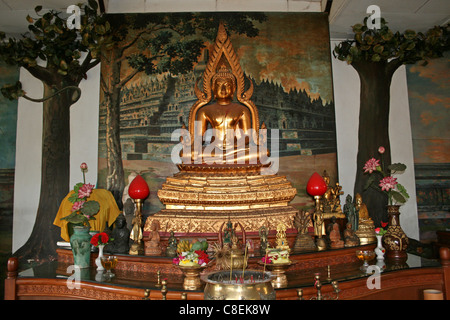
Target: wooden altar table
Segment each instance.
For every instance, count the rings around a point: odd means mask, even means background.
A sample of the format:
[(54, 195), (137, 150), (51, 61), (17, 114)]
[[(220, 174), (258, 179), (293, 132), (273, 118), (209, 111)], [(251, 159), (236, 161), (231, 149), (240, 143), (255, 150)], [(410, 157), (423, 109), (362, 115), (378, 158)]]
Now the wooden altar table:
[[(129, 299), (140, 300), (148, 298), (151, 300), (164, 298), (160, 287), (157, 286), (157, 270), (161, 272), (161, 279), (167, 279), (168, 292), (164, 295), (167, 300), (174, 299), (203, 300), (203, 287), (192, 291), (183, 290), (183, 276), (176, 266), (172, 265), (172, 257), (118, 255), (118, 263), (114, 271), (116, 276), (109, 282), (102, 281), (98, 276), (94, 262), (96, 254), (91, 255), (91, 267), (81, 271), (80, 289), (68, 287), (68, 279), (73, 273), (69, 267), (73, 262), (71, 250), (57, 249), (58, 257), (57, 261), (48, 262), (22, 270), (19, 266), (16, 258), (9, 258), (7, 276), (5, 283), (5, 299), (10, 300), (45, 299), (84, 299), (116, 300)], [(333, 292), (331, 280), (338, 281), (340, 291), (338, 299), (422, 300), (424, 289), (434, 289), (442, 291), (445, 299), (450, 299), (450, 252), (448, 248), (442, 249), (441, 259), (426, 259), (410, 254), (406, 262), (396, 263), (385, 260), (386, 266), (380, 277), (381, 289), (369, 289), (367, 285), (368, 276), (358, 268), (363, 264), (355, 257), (356, 248), (373, 249), (374, 245), (363, 246), (307, 253), (291, 254), (290, 259), (296, 262), (286, 273), (288, 280), (288, 287), (276, 289), (276, 300), (291, 300), (298, 299), (298, 289), (302, 289), (304, 300), (316, 296), (317, 291), (313, 284), (315, 273), (320, 273), (320, 279), (323, 285), (322, 294), (327, 295)], [(249, 257), (249, 269), (261, 270), (262, 266), (258, 263), (260, 256)], [(214, 264), (204, 272), (214, 271)], [(369, 264), (376, 264), (375, 259)]]

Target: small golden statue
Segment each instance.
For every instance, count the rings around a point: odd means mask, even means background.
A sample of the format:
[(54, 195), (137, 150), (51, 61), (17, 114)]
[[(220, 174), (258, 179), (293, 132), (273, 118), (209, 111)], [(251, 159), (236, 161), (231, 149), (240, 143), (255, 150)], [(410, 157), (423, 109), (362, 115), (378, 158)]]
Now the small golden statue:
[(325, 193), (321, 202), (321, 209), (324, 213), (324, 219), (328, 219), (334, 216), (337, 218), (345, 218), (345, 216), (342, 212), (340, 200), (340, 195), (344, 194), (343, 193), (342, 188), (337, 181), (333, 188), (330, 183), (330, 178), (325, 169), (322, 177), (328, 187)]
[(326, 240), (322, 237), (326, 234), (325, 231), (324, 215), (322, 211), (320, 210), (316, 210), (313, 214), (314, 226), (314, 234), (316, 237), (316, 245), (318, 250), (321, 251), (326, 250)]
[[(246, 236), (245, 231), (241, 224), (238, 222), (233, 225), (229, 219), (224, 230), (222, 234), (223, 227), (225, 224), (224, 222), (220, 228), (218, 236), (219, 244), (216, 248), (218, 249), (222, 248), (222, 250), (215, 250), (224, 258), (229, 258), (229, 261), (221, 262), (220, 269), (226, 269), (227, 267), (235, 269), (235, 268), (240, 269), (247, 266), (246, 256), (244, 256), (242, 246), (246, 247)], [(236, 230), (239, 226), (242, 234), (242, 243), (239, 239), (237, 235)]]
[(279, 223), (277, 227), (276, 242), (276, 249), (283, 250), (290, 250), (286, 236), (286, 225), (283, 223)]
[(260, 242), (260, 255), (264, 256), (268, 247), (269, 243), (268, 242), (268, 232), (267, 228), (263, 225), (264, 226), (261, 226), (258, 232), (259, 232)]
[(372, 219), (370, 218), (368, 210), (366, 205), (362, 201), (361, 195), (358, 192), (355, 196), (355, 206), (356, 212), (358, 216), (358, 230), (354, 233), (358, 236), (360, 240), (360, 244), (363, 245), (376, 242), (376, 236), (374, 223)]
[(142, 228), (142, 219), (140, 214), (136, 214), (132, 221), (132, 229), (130, 234), (130, 238), (133, 242), (130, 247), (129, 254), (132, 255), (143, 255), (144, 253), (144, 242), (142, 241), (143, 237)]

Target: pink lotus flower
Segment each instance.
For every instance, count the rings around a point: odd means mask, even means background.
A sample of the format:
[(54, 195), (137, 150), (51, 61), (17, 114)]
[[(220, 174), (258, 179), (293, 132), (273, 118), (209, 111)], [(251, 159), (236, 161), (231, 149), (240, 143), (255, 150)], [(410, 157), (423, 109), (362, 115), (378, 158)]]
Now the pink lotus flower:
[(94, 185), (90, 184), (84, 184), (78, 191), (78, 196), (81, 200), (81, 198), (89, 197), (91, 194), (94, 187)]
[(378, 149), (378, 151), (380, 154), (384, 154), (385, 150), (386, 149), (382, 146), (381, 145)]
[(374, 171), (376, 171), (378, 166), (380, 166), (379, 161), (374, 158), (370, 159), (365, 163), (365, 164), (363, 168), (365, 173), (367, 172), (372, 173)]
[(88, 169), (88, 167), (86, 163), (84, 161), (80, 166), (81, 170), (83, 170), (83, 171)]
[(380, 182), (379, 186), (380, 186), (382, 191), (388, 191), (391, 189), (395, 188), (395, 186), (397, 183), (397, 178), (392, 177), (391, 175), (380, 180)]
[(84, 203), (86, 202), (84, 201), (78, 201), (74, 203), (71, 210), (72, 210), (72, 212), (78, 211), (82, 208)]

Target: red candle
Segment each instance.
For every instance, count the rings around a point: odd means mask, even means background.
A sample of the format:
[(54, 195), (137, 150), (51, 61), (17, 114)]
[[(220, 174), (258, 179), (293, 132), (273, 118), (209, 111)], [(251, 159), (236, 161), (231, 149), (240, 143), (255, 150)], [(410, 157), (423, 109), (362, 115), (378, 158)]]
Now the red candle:
[(321, 196), (326, 192), (328, 187), (325, 182), (322, 176), (321, 176), (316, 172), (314, 172), (310, 178), (307, 184), (307, 192), (312, 196)]
[(130, 184), (128, 191), (129, 196), (133, 199), (140, 199), (142, 200), (148, 197), (150, 191), (148, 185), (144, 179), (139, 175), (137, 175)]

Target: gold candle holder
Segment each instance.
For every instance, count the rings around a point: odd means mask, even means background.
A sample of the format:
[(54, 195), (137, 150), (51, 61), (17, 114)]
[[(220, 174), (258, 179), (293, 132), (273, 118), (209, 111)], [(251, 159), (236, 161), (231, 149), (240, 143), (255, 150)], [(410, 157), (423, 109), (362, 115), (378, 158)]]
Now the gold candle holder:
[(143, 199), (134, 199), (136, 206), (135, 217), (133, 220), (133, 224), (132, 231), (130, 237), (133, 241), (129, 251), (129, 255), (144, 255), (145, 250), (144, 249), (144, 244), (142, 240), (143, 236), (142, 227), (142, 213)]

